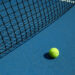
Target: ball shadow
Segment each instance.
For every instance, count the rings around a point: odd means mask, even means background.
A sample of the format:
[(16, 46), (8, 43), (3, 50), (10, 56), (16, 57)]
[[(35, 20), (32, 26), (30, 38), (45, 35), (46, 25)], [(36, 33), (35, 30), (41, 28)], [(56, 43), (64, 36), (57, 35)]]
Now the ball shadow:
[(45, 59), (52, 60), (55, 58), (50, 57), (48, 52), (43, 55)]

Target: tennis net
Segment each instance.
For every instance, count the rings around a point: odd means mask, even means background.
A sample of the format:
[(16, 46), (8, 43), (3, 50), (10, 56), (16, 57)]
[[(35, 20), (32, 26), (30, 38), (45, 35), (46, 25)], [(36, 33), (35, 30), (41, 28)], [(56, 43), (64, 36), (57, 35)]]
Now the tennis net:
[(14, 49), (19, 46), (32, 37), (39, 32), (45, 28), (50, 25), (59, 18), (72, 7), (75, 5), (75, 4), (74, 0), (73, 1), (71, 0), (3, 0), (1, 1), (0, 2), (0, 57), (2, 57), (9, 53), (10, 52)]

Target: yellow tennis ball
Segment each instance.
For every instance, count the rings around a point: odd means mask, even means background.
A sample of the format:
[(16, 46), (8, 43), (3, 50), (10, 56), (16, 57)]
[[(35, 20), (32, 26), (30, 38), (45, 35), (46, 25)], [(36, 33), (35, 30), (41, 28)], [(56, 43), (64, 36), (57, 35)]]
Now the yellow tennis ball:
[(51, 48), (49, 51), (49, 53), (50, 57), (55, 58), (57, 58), (59, 55), (59, 50), (56, 48)]

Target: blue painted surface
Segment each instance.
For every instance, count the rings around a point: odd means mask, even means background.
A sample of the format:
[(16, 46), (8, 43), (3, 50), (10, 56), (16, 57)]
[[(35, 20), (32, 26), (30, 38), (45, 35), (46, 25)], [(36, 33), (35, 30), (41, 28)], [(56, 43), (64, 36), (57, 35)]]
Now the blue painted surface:
[[(6, 56), (4, 58), (0, 59), (0, 75), (75, 75), (75, 7), (73, 7), (73, 8), (57, 21), (51, 25), (51, 26), (47, 28), (39, 34), (37, 35), (33, 38), (18, 48), (17, 49)], [(60, 50), (60, 54), (59, 58), (52, 60), (54, 59), (48, 59), (44, 58), (44, 54), (49, 51), (49, 49), (52, 47), (56, 47)]]

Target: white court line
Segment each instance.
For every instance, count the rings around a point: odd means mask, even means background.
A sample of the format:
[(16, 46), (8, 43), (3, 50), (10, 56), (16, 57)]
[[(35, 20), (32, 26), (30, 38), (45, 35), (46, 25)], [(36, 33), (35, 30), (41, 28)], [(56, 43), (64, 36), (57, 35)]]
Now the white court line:
[(75, 1), (73, 0), (61, 0), (62, 2), (66, 2), (75, 4)]

